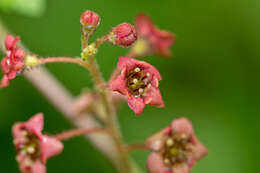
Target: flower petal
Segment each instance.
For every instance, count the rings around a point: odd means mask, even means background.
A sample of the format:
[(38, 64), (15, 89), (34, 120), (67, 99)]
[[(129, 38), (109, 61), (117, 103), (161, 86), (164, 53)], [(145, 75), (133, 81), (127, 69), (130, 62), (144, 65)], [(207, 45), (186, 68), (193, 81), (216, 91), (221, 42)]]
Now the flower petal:
[(125, 68), (127, 68), (127, 71), (135, 67), (136, 65), (137, 60), (132, 59), (134, 58), (123, 57), (119, 57), (117, 67), (121, 70)]
[(26, 129), (32, 132), (39, 137), (41, 136), (41, 132), (43, 128), (44, 121), (43, 120), (43, 115), (42, 113), (38, 113), (26, 122)]
[(146, 146), (149, 146), (147, 147), (153, 150), (156, 151), (162, 150), (161, 149), (163, 146), (165, 141), (169, 131), (170, 132), (171, 132), (171, 127), (170, 130), (167, 130), (170, 128), (166, 128), (156, 133), (150, 137), (146, 140)]
[(10, 81), (7, 75), (4, 75), (1, 81), (1, 88), (7, 87), (9, 85)]
[(43, 164), (39, 161), (38, 161), (35, 163), (34, 164), (31, 169), (31, 173), (46, 173), (46, 168), (44, 164)]
[(129, 96), (127, 100), (128, 102), (129, 107), (138, 115), (140, 115), (142, 113), (145, 106), (145, 104), (143, 100), (144, 99), (142, 99), (139, 97), (136, 98), (136, 97)]
[(150, 105), (153, 106), (160, 107), (164, 107), (164, 102), (163, 100), (159, 89), (154, 87), (151, 87), (146, 94), (145, 99), (144, 98), (145, 103)]
[(47, 159), (58, 154), (62, 152), (63, 148), (63, 144), (55, 138), (47, 136), (43, 135), (45, 136), (42, 136), (40, 143), (41, 155), (41, 161), (44, 163), (46, 163)]
[(166, 169), (166, 167), (164, 165), (163, 160), (159, 153), (154, 153), (154, 152), (150, 154), (147, 159), (147, 168), (149, 173), (165, 173)]
[(194, 145), (193, 152), (194, 150), (193, 157), (194, 158), (197, 160), (201, 159), (203, 157), (207, 154), (207, 149), (204, 145), (199, 142), (195, 136), (192, 136), (192, 141)]
[(110, 90), (119, 92), (120, 93), (124, 95), (128, 94), (127, 93), (126, 82), (124, 78), (120, 75), (119, 74), (116, 79), (110, 82), (109, 86)]
[(141, 13), (136, 16), (135, 23), (137, 30), (140, 35), (140, 36), (144, 37), (148, 36), (152, 33), (153, 25), (152, 21), (151, 20), (146, 14), (142, 13)]
[(189, 136), (193, 136), (194, 135), (194, 131), (191, 123), (188, 119), (184, 118), (179, 118), (175, 120), (174, 120), (172, 124), (172, 131), (173, 129), (174, 133), (179, 134), (185, 134)]
[(183, 164), (176, 166), (172, 168), (172, 172), (175, 173), (189, 173), (190, 169), (187, 164)]

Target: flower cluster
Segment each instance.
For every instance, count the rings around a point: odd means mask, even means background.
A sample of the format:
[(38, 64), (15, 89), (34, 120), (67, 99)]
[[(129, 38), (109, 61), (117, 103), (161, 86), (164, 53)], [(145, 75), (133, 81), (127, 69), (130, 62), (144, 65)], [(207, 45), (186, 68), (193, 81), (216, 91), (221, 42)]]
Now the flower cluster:
[(63, 144), (59, 141), (52, 137), (42, 134), (41, 132), (43, 128), (43, 114), (37, 114), (25, 123), (16, 123), (13, 127), (13, 131), (12, 129), (14, 140), (14, 144), (17, 152), (17, 156), (16, 158), (19, 164), (19, 167), (22, 173), (45, 173), (46, 171), (45, 165), (47, 160), (51, 157), (56, 155), (62, 152), (63, 148)]
[(1, 82), (1, 88), (8, 86), (10, 82), (10, 80), (15, 78), (17, 74), (18, 74), (23, 71), (23, 70), (25, 66), (25, 58), (26, 54), (25, 51), (24, 51), (17, 46), (17, 42), (18, 42), (20, 38), (18, 37), (16, 37), (16, 38), (10, 35), (7, 35), (6, 38), (5, 42), (6, 52), (6, 56), (2, 59), (1, 63), (2, 71), (4, 75)]
[[(13, 143), (17, 152), (17, 161), (19, 164), (19, 168), (22, 173), (46, 173), (45, 163), (49, 158), (61, 153), (63, 149), (63, 145), (60, 140), (68, 139), (72, 137), (89, 133), (103, 132), (111, 137), (108, 139), (114, 140), (115, 146), (121, 156), (119, 162), (122, 166), (122, 172), (131, 172), (126, 153), (130, 151), (131, 146), (127, 146), (121, 138), (118, 126), (114, 120), (115, 115), (118, 110), (118, 105), (122, 100), (126, 100), (129, 106), (136, 115), (141, 115), (146, 105), (154, 106), (160, 108), (165, 106), (159, 87), (159, 83), (162, 79), (160, 72), (152, 65), (134, 58), (143, 57), (154, 54), (166, 57), (171, 56), (170, 46), (175, 42), (175, 37), (172, 33), (158, 29), (153, 23), (149, 17), (144, 14), (139, 14), (135, 20), (135, 26), (127, 23), (123, 23), (113, 28), (106, 34), (91, 44), (89, 42), (89, 38), (96, 30), (100, 22), (100, 18), (98, 14), (88, 10), (81, 15), (80, 21), (82, 29), (82, 50), (80, 58), (61, 57), (43, 58), (33, 54), (27, 56), (25, 51), (19, 48), (17, 44), (20, 38), (7, 35), (5, 42), (6, 56), (1, 60), (1, 65), (4, 76), (1, 82), (1, 87), (5, 87), (9, 85), (10, 80), (15, 78), (17, 74), (21, 73), (25, 68), (29, 69), (43, 64), (56, 62), (75, 63), (89, 70), (95, 85), (95, 89), (83, 94), (70, 105), (67, 102), (62, 108), (68, 106), (72, 107), (70, 111), (64, 111), (73, 116), (80, 115), (84, 116), (86, 112), (94, 116), (102, 123), (96, 124), (91, 128), (79, 128), (75, 130), (71, 130), (55, 136), (49, 136), (42, 134), (43, 126), (43, 114), (38, 114), (34, 116), (26, 122), (14, 124), (12, 132), (14, 139)], [(185, 118), (180, 118), (173, 121), (171, 125), (146, 140), (145, 144), (138, 145), (150, 150), (152, 152), (147, 159), (147, 168), (150, 173), (189, 173), (191, 169), (197, 161), (207, 154), (207, 150), (198, 140), (195, 136), (191, 122)], [(119, 57), (117, 67), (111, 76), (109, 82), (104, 81), (96, 60), (95, 56), (98, 52), (99, 46), (106, 42), (115, 45), (126, 47), (132, 46), (127, 56)], [(59, 100), (58, 99), (67, 97), (52, 97), (60, 106), (65, 99)], [(51, 86), (46, 91), (51, 90)]]
[(188, 173), (197, 161), (207, 154), (207, 149), (199, 142), (194, 134), (194, 131), (191, 122), (185, 118), (180, 118), (173, 121), (171, 126), (159, 132), (153, 136), (148, 139), (147, 142), (148, 147), (155, 151), (148, 156), (147, 162), (147, 168), (150, 173)]

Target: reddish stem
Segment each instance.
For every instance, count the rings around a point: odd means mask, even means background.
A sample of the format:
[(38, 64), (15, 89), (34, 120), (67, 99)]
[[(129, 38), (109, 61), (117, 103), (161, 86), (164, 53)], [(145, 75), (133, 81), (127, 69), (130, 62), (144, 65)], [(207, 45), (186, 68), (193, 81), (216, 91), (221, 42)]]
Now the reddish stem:
[(131, 152), (138, 150), (146, 150), (151, 151), (151, 149), (144, 144), (130, 144), (132, 145), (128, 145), (126, 148), (126, 152), (130, 153)]
[(87, 69), (89, 69), (89, 65), (85, 62), (80, 59), (73, 58), (67, 57), (50, 57), (46, 58), (42, 58), (38, 60), (41, 61), (37, 64), (40, 65), (48, 63), (55, 63), (59, 62), (64, 63), (74, 63), (79, 65)]
[(56, 135), (56, 139), (59, 140), (64, 140), (69, 139), (73, 137), (83, 135), (95, 133), (107, 133), (108, 131), (106, 129), (102, 128), (77, 128), (79, 129), (75, 129), (64, 132), (60, 134)]
[(108, 40), (108, 35), (105, 35), (101, 37), (102, 38), (97, 39), (95, 43), (95, 47), (97, 48), (102, 44)]

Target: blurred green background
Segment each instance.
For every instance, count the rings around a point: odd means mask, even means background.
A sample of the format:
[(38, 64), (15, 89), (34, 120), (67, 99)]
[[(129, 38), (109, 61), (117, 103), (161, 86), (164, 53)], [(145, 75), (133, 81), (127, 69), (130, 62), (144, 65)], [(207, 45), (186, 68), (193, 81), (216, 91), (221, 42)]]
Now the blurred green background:
[[(80, 30), (79, 17), (84, 10), (88, 9), (98, 12), (102, 18), (101, 24), (93, 38), (100, 36), (116, 25), (123, 22), (132, 22), (136, 13), (145, 12), (150, 16), (159, 27), (174, 32), (177, 36), (177, 41), (173, 48), (174, 55), (173, 59), (164, 59), (157, 57), (150, 57), (145, 59), (158, 68), (163, 76), (160, 86), (166, 105), (166, 109), (159, 109), (152, 107), (147, 107), (142, 116), (138, 117), (123, 103), (119, 116), (120, 121), (125, 140), (130, 143), (137, 141), (141, 142), (150, 135), (170, 124), (173, 119), (182, 116), (188, 117), (193, 123), (198, 137), (209, 149), (209, 155), (193, 168), (193, 173), (247, 173), (259, 172), (260, 139), (259, 134), (259, 97), (260, 31), (260, 0), (254, 0), (165, 0), (156, 1), (144, 0), (133, 0), (129, 1), (117, 0), (79, 0), (75, 1), (61, 0), (47, 0), (45, 12), (39, 17), (33, 18), (4, 10), (0, 11), (0, 16), (13, 33), (21, 36), (22, 40), (31, 51), (43, 56), (78, 56), (80, 51)], [(24, 121), (37, 112), (43, 112), (45, 116), (45, 131), (49, 133), (58, 133), (73, 126), (53, 107), (24, 77), (17, 77), (8, 88), (0, 90), (0, 158), (1, 172), (13, 173), (18, 172), (10, 130), (13, 123), (17, 121)], [(47, 165), (49, 173), (55, 173), (59, 172), (68, 173), (74, 172), (81, 173), (90, 172), (98, 173), (103, 172), (112, 173), (116, 171), (108, 161), (89, 144), (84, 138), (79, 137), (65, 142), (65, 151), (60, 155), (50, 160)], [(85, 87), (93, 87), (87, 71), (75, 65), (63, 64), (55, 64), (46, 66), (74, 95), (78, 95)], [(106, 79), (107, 79), (115, 66), (118, 57), (125, 54), (128, 50), (118, 47), (112, 47), (107, 43), (100, 48), (97, 58)], [(144, 170), (147, 153), (143, 151), (131, 154)]]

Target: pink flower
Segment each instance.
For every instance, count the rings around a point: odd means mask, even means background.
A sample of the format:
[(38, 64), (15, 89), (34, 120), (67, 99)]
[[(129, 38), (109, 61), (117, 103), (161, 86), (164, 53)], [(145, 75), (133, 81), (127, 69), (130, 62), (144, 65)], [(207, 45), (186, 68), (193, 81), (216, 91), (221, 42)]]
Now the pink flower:
[(41, 132), (43, 128), (43, 116), (40, 112), (25, 123), (16, 123), (13, 127), (12, 131), (14, 139), (14, 144), (17, 151), (17, 155), (16, 159), (19, 164), (20, 171), (24, 173), (45, 173), (46, 171), (45, 165), (47, 160), (48, 159), (62, 152), (63, 148), (63, 144), (59, 141), (52, 137), (42, 134)]
[(87, 11), (84, 12), (81, 16), (80, 21), (82, 25), (82, 26), (86, 27), (90, 29), (92, 28), (96, 28), (99, 24), (100, 22), (100, 18), (98, 14), (92, 11), (87, 10)]
[(192, 168), (196, 162), (207, 154), (207, 150), (197, 139), (194, 134), (193, 128), (191, 122), (185, 118), (181, 118), (174, 120), (171, 126), (165, 129), (151, 137), (147, 141), (147, 146), (155, 151), (148, 156), (147, 163), (147, 168), (149, 173), (189, 173)]
[(137, 33), (135, 27), (127, 23), (123, 23), (113, 28), (108, 37), (109, 38), (108, 41), (113, 44), (123, 46), (129, 46), (133, 44), (137, 39)]
[(6, 57), (3, 58), (1, 62), (2, 71), (4, 75), (1, 82), (1, 88), (8, 86), (10, 82), (10, 80), (15, 78), (17, 74), (18, 74), (24, 69), (25, 65), (25, 59), (26, 53), (21, 49), (17, 47), (17, 42), (19, 41), (19, 37), (14, 38), (13, 36), (7, 34), (5, 42), (5, 46), (7, 50), (6, 53)]
[(175, 37), (172, 33), (162, 30), (159, 29), (155, 26), (154, 25), (151, 20), (147, 15), (143, 14), (138, 14), (135, 20), (135, 25), (137, 29), (138, 37), (139, 35), (140, 39), (145, 41), (148, 46), (147, 50), (142, 54), (150, 54), (154, 53), (159, 55), (162, 56), (167, 57), (171, 56), (170, 46), (175, 42)]
[(131, 109), (137, 114), (141, 114), (146, 104), (158, 107), (164, 107), (164, 103), (160, 92), (158, 87), (159, 85), (159, 81), (162, 79), (160, 74), (155, 67), (145, 62), (126, 57), (120, 57), (118, 63), (118, 67), (121, 71), (121, 74), (116, 77), (116, 79), (110, 82), (110, 88), (112, 91), (116, 91), (127, 97), (128, 104)]

